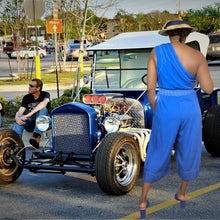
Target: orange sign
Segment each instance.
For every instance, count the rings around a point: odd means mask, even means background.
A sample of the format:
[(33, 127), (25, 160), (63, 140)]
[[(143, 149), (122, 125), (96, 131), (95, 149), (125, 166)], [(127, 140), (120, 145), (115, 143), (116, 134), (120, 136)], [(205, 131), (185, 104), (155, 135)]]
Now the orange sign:
[(57, 19), (55, 20), (46, 20), (47, 32), (48, 33), (62, 33), (62, 21), (61, 19)]
[(58, 8), (59, 7), (55, 6), (53, 8), (53, 19), (58, 19)]

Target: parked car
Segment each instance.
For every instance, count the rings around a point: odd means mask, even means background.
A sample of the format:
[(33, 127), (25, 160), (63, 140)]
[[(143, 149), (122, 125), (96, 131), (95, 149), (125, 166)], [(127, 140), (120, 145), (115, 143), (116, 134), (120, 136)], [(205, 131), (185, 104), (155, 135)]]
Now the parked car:
[[(97, 45), (101, 43), (101, 41), (94, 41), (96, 42), (92, 42), (88, 44), (87, 45), (87, 52), (89, 57), (93, 57), (93, 51), (88, 49), (91, 48), (93, 46)], [(102, 42), (104, 42), (103, 40)]]
[[(34, 173), (52, 173), (81, 172), (96, 176), (97, 183), (103, 191), (109, 194), (120, 195), (127, 193), (133, 188), (139, 176), (141, 162), (145, 161), (151, 130), (153, 112), (146, 93), (147, 65), (150, 53), (155, 46), (169, 42), (169, 38), (159, 35), (157, 31), (122, 33), (101, 44), (89, 48), (94, 51), (93, 64), (91, 75), (84, 78), (84, 83), (91, 82), (92, 94), (86, 94), (83, 99), (84, 103), (74, 101), (55, 108), (51, 114), (51, 118), (44, 116), (37, 117), (37, 125), (51, 144), (49, 151), (43, 147), (39, 150), (33, 150), (31, 158), (26, 160), (24, 143), (18, 134), (9, 129), (0, 131), (0, 183), (10, 183), (16, 180), (25, 168)], [(203, 138), (206, 149), (213, 155), (220, 155), (220, 128), (220, 106), (218, 100), (217, 89), (210, 95), (204, 93), (199, 86), (195, 84), (201, 108), (203, 123)], [(187, 37), (188, 44), (194, 48), (200, 49), (205, 57), (207, 51), (209, 40), (206, 35), (194, 32)], [(52, 138), (47, 136), (47, 129), (51, 129)]]
[[(32, 46), (28, 47), (24, 47), (20, 49), (22, 50), (15, 51), (11, 53), (11, 58), (17, 58), (15, 57), (20, 56), (22, 58), (31, 58), (35, 57), (37, 53), (36, 50), (36, 46)], [(39, 54), (40, 58), (44, 58), (47, 54), (45, 50), (39, 47), (38, 48), (38, 56)]]
[(220, 60), (220, 33), (215, 33), (217, 34), (212, 34), (208, 35), (210, 40), (209, 47), (208, 45), (207, 57), (206, 55), (207, 60)]
[(12, 52), (17, 51), (15, 50), (19, 50), (18, 49), (16, 42), (8, 41), (9, 42), (5, 42), (3, 49), (4, 54), (5, 52), (10, 58), (12, 53)]
[(45, 47), (46, 47), (46, 51), (48, 54), (52, 54), (50, 53), (55, 52), (55, 41), (51, 41), (47, 42), (47, 43)]
[[(72, 60), (77, 59), (79, 58), (80, 44), (68, 44), (68, 45), (66, 49), (66, 60)], [(83, 53), (83, 57), (85, 60), (89, 60), (89, 58), (88, 54), (86, 50), (86, 48), (87, 50), (86, 45), (84, 45)]]
[[(68, 42), (68, 44), (80, 44), (80, 39), (70, 39)], [(88, 43), (86, 39), (84, 39), (84, 45), (87, 45)]]
[[(47, 42), (47, 43), (45, 47), (48, 54), (55, 53), (55, 41), (51, 41)], [(58, 52), (62, 52), (63, 48), (63, 42), (57, 42), (57, 50)]]
[(46, 45), (48, 44), (44, 41), (45, 42), (40, 42), (39, 45), (40, 48), (46, 50)]

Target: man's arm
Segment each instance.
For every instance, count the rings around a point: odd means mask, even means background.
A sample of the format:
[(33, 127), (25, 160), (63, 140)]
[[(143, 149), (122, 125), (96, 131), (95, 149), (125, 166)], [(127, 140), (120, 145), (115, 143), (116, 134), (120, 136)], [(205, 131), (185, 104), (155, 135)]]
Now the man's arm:
[(23, 125), (25, 124), (25, 119), (22, 117), (18, 117), (23, 114), (26, 108), (24, 107), (20, 107), (18, 111), (16, 112), (15, 116), (15, 120), (18, 124)]
[(32, 111), (27, 114), (28, 115), (23, 116), (25, 120), (26, 120), (32, 116), (32, 115), (46, 107), (50, 100), (48, 99), (50, 98), (46, 98), (36, 106)]

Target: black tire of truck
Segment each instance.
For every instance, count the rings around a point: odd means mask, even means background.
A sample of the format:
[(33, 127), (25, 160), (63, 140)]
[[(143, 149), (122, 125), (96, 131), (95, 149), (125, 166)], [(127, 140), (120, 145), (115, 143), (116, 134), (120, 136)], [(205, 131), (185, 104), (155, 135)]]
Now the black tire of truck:
[(95, 169), (96, 177), (99, 186), (102, 190), (108, 194), (113, 195), (122, 195), (130, 191), (134, 186), (139, 176), (140, 168), (140, 154), (137, 142), (131, 135), (125, 133), (117, 132), (115, 133), (109, 133), (100, 144), (96, 157)]
[(203, 139), (206, 150), (213, 156), (220, 156), (220, 105), (216, 105), (211, 107), (210, 107), (204, 120), (203, 125)]
[(1, 130), (0, 133), (0, 183), (3, 184), (11, 183), (15, 181), (21, 174), (23, 170), (23, 167), (17, 165), (13, 159), (9, 156), (13, 153), (16, 154), (19, 160), (23, 162), (25, 159), (25, 150), (20, 151), (24, 146), (23, 142), (19, 135), (17, 133), (10, 129), (5, 129), (7, 130)]

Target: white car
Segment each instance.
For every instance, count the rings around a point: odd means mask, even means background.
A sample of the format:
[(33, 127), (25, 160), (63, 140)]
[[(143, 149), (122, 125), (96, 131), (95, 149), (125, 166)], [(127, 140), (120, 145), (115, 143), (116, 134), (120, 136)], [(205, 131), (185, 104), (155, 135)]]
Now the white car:
[[(80, 44), (68, 44), (66, 51), (66, 59), (67, 61), (70, 60), (78, 59), (79, 55), (80, 48)], [(85, 60), (89, 60), (88, 54), (86, 50), (86, 45), (84, 45), (83, 53), (83, 57)]]
[[(11, 57), (14, 58), (20, 55), (21, 58), (31, 58), (35, 57), (37, 53), (36, 50), (36, 46), (32, 46), (28, 47), (24, 47), (20, 49), (22, 50), (18, 51), (20, 50), (12, 52)], [(47, 54), (45, 50), (39, 47), (38, 48), (38, 54), (40, 57), (41, 58), (45, 57)]]

